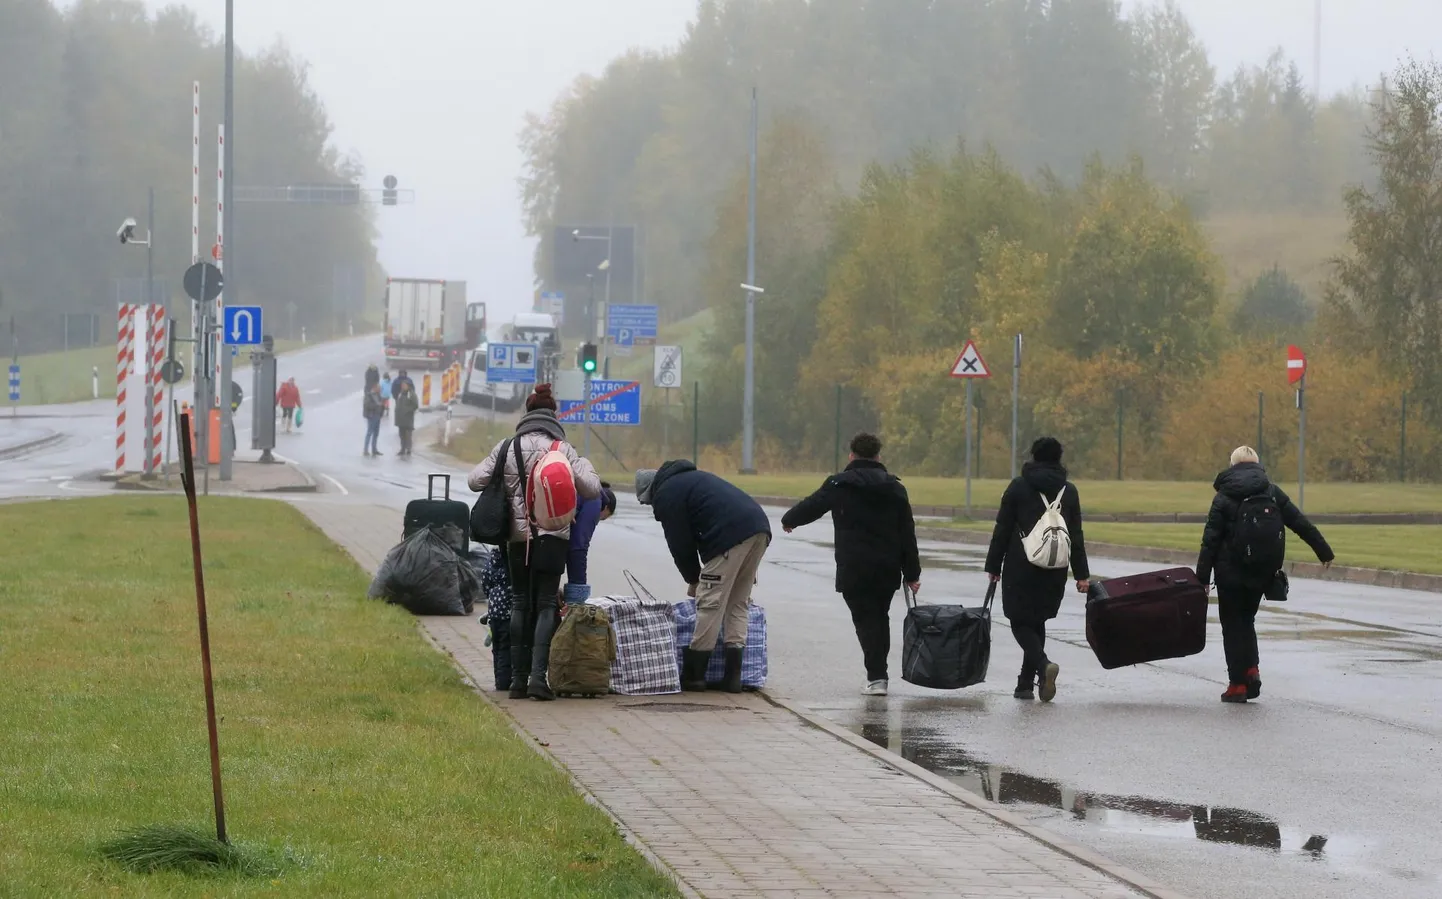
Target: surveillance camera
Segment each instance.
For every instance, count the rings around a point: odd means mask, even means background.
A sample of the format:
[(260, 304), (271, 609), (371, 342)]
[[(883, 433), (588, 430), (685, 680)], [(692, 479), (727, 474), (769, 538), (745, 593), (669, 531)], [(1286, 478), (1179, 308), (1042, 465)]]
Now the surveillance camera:
[(117, 235), (122, 244), (126, 244), (133, 238), (135, 229), (138, 226), (136, 220), (132, 218), (126, 218), (118, 230)]
[(573, 241), (578, 242), (580, 238), (580, 231), (581, 230), (577, 229), (572, 231)]

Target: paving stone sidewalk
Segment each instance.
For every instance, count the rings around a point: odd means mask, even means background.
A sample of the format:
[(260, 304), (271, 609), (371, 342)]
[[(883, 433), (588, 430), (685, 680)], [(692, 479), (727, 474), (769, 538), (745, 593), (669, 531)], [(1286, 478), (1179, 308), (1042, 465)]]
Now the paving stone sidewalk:
[[(757, 694), (688, 694), (666, 697), (616, 697), (543, 703), (510, 700), (488, 693), (693, 893), (708, 897), (948, 897), (966, 899), (1091, 899), (1146, 895), (851, 745)], [(309, 502), (296, 505), (370, 571), (400, 536), (400, 512), (375, 506)], [(490, 657), (477, 618), (422, 618), (421, 626), (483, 689), (493, 685)]]

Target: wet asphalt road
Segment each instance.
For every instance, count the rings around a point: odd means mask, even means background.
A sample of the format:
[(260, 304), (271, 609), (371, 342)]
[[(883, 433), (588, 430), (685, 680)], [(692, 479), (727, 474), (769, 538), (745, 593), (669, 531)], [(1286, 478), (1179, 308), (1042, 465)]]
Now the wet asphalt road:
[[(1103, 672), (1084, 643), (1081, 601), (1070, 599), (1051, 628), (1052, 656), (1062, 667), (1058, 700), (1052, 705), (1017, 702), (1010, 695), (1021, 658), (1002, 617), (996, 620), (989, 682), (951, 693), (915, 688), (894, 678), (889, 698), (861, 697), (861, 659), (844, 605), (833, 591), (830, 524), (824, 521), (787, 537), (777, 532), (755, 596), (769, 612), (771, 687), (904, 756), (1197, 899), (1337, 899), (1442, 897), (1442, 849), (1432, 837), (1442, 816), (1442, 717), (1442, 595), (1293, 580), (1293, 601), (1262, 614), (1264, 698), (1244, 707), (1218, 703), (1225, 675), (1214, 614), (1206, 652), (1193, 658)], [(278, 452), (318, 474), (326, 493), (295, 500), (399, 507), (424, 491), (424, 473), (448, 467), (425, 458), (361, 457), (360, 385), (364, 365), (381, 359), (378, 337), (326, 345), (281, 358), (281, 377), (297, 376), (308, 411), (303, 433), (280, 436)], [(0, 462), (0, 496), (105, 491), (80, 475), (106, 467), (113, 437), (113, 407), (101, 402), (68, 409), (35, 425), (67, 433), (64, 443), (35, 456)], [(627, 567), (658, 595), (679, 599), (684, 590), (649, 513), (624, 494), (617, 517), (598, 529), (591, 558), (599, 592), (627, 592), (620, 572)], [(927, 541), (923, 546), (923, 600), (977, 604), (985, 587), (978, 549)], [(1100, 577), (1136, 571), (1138, 563), (1095, 560)], [(899, 665), (901, 602), (893, 607), (893, 674)], [(386, 425), (381, 449), (395, 450), (395, 431)]]

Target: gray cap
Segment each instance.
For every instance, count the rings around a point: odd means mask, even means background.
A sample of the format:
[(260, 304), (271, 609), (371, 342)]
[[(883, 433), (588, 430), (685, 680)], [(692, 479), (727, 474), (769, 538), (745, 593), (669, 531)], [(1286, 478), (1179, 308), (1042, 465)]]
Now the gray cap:
[(652, 486), (657, 473), (657, 469), (641, 469), (636, 472), (635, 481), (635, 492), (639, 503), (650, 506), (652, 499)]

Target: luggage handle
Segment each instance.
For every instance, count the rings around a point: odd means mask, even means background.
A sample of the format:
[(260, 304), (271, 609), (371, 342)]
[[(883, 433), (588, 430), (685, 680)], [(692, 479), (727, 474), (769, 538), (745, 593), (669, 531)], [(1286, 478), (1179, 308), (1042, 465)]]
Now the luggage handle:
[(451, 476), (448, 474), (439, 474), (433, 473), (428, 475), (427, 499), (435, 499), (434, 492), (434, 483), (436, 479), (443, 479), (444, 483), (444, 494), (443, 499), (450, 500), (450, 488)]
[(654, 602), (658, 601), (654, 594), (642, 585), (632, 572), (628, 569), (623, 569), (623, 575), (636, 594), (638, 598), (648, 599)]
[[(983, 606), (984, 609), (990, 614), (993, 604), (995, 595), (997, 591), (997, 582), (991, 581), (988, 585)], [(917, 596), (908, 584), (903, 586), (906, 605), (909, 611), (918, 608)]]

